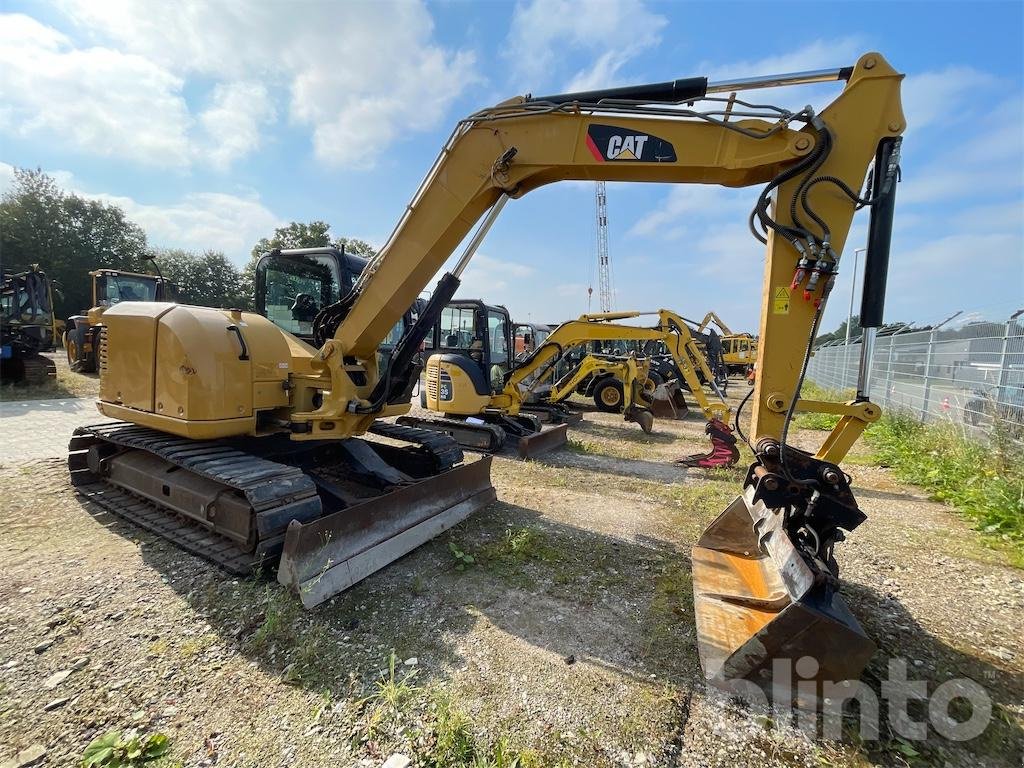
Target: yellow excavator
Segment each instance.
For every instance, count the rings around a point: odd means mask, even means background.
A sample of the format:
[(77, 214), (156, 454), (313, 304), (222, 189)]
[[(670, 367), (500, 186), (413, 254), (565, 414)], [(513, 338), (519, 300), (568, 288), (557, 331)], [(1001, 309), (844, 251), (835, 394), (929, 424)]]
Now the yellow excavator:
[[(487, 457), (467, 464), (451, 439), (381, 420), (409, 412), (421, 342), (459, 285), (459, 277), (506, 202), (547, 184), (568, 179), (760, 186), (749, 221), (754, 236), (766, 244), (758, 359), (747, 441), (755, 455), (739, 495), (702, 535), (691, 554), (698, 646), (706, 677), (725, 686), (740, 678), (770, 683), (773, 659), (812, 657), (818, 669), (811, 679), (840, 681), (858, 676), (874, 649), (840, 595), (835, 546), (864, 520), (839, 462), (880, 409), (869, 400), (869, 367), (862, 363), (856, 399), (842, 404), (805, 401), (799, 396), (813, 342), (857, 207), (871, 209), (862, 308), (863, 360), (869, 361), (881, 317), (904, 119), (900, 102), (900, 75), (877, 53), (866, 53), (851, 67), (721, 82), (699, 77), (597, 91), (513, 98), (460, 120), (387, 242), (346, 295), (317, 312), (309, 345), (257, 314), (162, 303), (122, 302), (106, 311), (100, 342), (100, 412), (121, 422), (77, 429), (69, 447), (72, 481), (92, 499), (224, 564), (278, 561), (277, 580), (297, 590), (305, 606), (314, 605), (405, 553), (495, 498)], [(841, 92), (823, 109), (789, 109), (737, 98), (736, 91), (843, 81)], [(793, 414), (804, 410), (841, 414), (837, 427), (814, 454), (787, 444)], [(379, 346), (467, 235), (467, 248), (382, 365)]]
[(697, 333), (704, 334), (712, 322), (718, 327), (722, 334), (720, 338), (722, 361), (726, 367), (728, 373), (745, 374), (756, 359), (757, 353), (757, 340), (750, 333), (734, 333), (720, 318), (714, 311), (709, 311), (697, 327)]
[[(728, 424), (732, 412), (714, 382), (714, 376), (682, 317), (670, 310), (662, 309), (655, 312), (626, 311), (585, 315), (557, 327), (528, 359), (509, 378), (504, 394), (509, 401), (524, 401), (566, 352), (595, 341), (657, 343), (666, 351), (674, 378), (649, 388), (650, 359), (645, 358), (640, 370), (633, 358), (605, 360), (590, 354), (555, 382), (548, 396), (554, 402), (572, 391), (585, 376), (588, 368), (594, 370), (618, 364), (621, 368), (609, 368), (602, 390), (595, 396), (613, 395), (629, 421), (636, 421), (647, 432), (651, 431), (654, 415), (676, 417), (686, 415), (687, 405), (679, 385), (684, 385), (696, 400), (707, 423), (706, 431), (712, 442), (711, 452), (678, 458), (678, 464), (708, 468), (733, 465), (739, 458), (736, 441)], [(649, 315), (657, 316), (657, 322), (651, 327), (624, 325), (613, 321), (640, 318)], [(711, 388), (715, 398), (709, 398), (702, 386), (702, 378)], [(533, 382), (524, 387), (519, 384), (529, 376)], [(432, 373), (432, 357), (427, 366), (428, 380)]]

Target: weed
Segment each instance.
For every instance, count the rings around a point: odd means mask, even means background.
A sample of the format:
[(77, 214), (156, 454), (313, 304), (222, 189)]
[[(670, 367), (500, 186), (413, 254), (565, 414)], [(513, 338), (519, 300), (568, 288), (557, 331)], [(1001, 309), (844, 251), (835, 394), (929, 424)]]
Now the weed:
[(575, 438), (569, 438), (566, 443), (566, 448), (574, 453), (581, 454), (595, 454), (600, 452), (597, 445), (591, 442)]
[[(855, 398), (855, 390), (831, 390), (822, 388), (812, 382), (806, 381), (801, 390), (801, 399), (831, 402), (846, 402)], [(830, 414), (809, 412), (797, 414), (793, 420), (793, 425), (804, 429), (830, 431), (837, 425), (841, 417), (835, 414)]]
[(869, 427), (866, 434), (879, 464), (891, 467), (900, 479), (921, 486), (936, 499), (950, 504), (974, 520), (978, 529), (1011, 545), (1019, 555), (1024, 556), (1024, 451), (1012, 441), (995, 438), (990, 445), (968, 438), (953, 424), (924, 425), (908, 414), (894, 411)]
[(464, 552), (455, 542), (449, 541), (449, 548), (456, 563), (455, 570), (460, 571), (464, 571), (469, 566), (473, 565), (476, 561), (473, 555)]
[(142, 736), (133, 731), (121, 732), (111, 731), (92, 741), (85, 749), (82, 760), (83, 768), (134, 768), (160, 760), (166, 755), (170, 748), (169, 739), (165, 734), (159, 733)]

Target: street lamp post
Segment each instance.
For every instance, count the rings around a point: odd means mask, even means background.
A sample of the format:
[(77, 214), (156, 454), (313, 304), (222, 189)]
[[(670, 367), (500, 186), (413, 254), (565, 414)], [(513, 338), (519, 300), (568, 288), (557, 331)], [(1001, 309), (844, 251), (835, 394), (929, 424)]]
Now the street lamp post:
[(850, 281), (850, 307), (847, 311), (846, 316), (846, 341), (843, 348), (843, 383), (846, 384), (846, 376), (850, 369), (850, 326), (853, 322), (853, 297), (857, 289), (857, 255), (865, 252), (867, 248), (853, 248), (853, 272), (852, 277), (854, 279)]
[(844, 362), (843, 381), (844, 385), (849, 368), (849, 348), (851, 332), (852, 313), (854, 302), (859, 253), (866, 252), (867, 248), (856, 248), (854, 251), (854, 264), (852, 274), (850, 296), (844, 348)]

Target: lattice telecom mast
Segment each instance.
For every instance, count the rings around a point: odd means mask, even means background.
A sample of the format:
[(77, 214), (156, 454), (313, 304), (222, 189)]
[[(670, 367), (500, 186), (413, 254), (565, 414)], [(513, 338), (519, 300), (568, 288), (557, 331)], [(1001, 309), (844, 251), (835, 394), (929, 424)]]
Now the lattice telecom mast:
[(604, 181), (598, 181), (596, 185), (597, 252), (598, 262), (600, 307), (602, 312), (609, 312), (613, 310), (613, 293), (608, 245), (606, 191), (606, 185)]

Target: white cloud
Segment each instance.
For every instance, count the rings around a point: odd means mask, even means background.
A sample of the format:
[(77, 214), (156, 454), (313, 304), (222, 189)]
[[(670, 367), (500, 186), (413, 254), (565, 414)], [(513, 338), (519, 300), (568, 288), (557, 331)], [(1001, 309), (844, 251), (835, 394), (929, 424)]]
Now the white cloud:
[(237, 264), (244, 263), (253, 244), (285, 222), (270, 211), (256, 198), (247, 198), (221, 193), (204, 192), (188, 194), (178, 201), (167, 205), (144, 204), (128, 197), (100, 194), (78, 193), (121, 207), (129, 218), (144, 229), (151, 245), (159, 247), (175, 247), (194, 250), (212, 249), (222, 251)]
[(147, 57), (174, 72), (238, 84), (258, 80), (269, 86), (254, 104), (238, 98), (243, 85), (215, 96), (221, 104), (210, 116), (218, 136), (232, 114), (247, 121), (241, 135), (212, 158), (225, 163), (258, 146), (257, 127), (272, 114), (266, 94), (280, 88), (289, 92), (289, 118), (312, 131), (314, 151), (321, 160), (344, 166), (371, 167), (390, 143), (401, 139), (403, 133), (433, 129), (445, 117), (454, 100), (478, 78), (473, 52), (449, 50), (433, 42), (433, 20), (423, 4), (416, 2), (303, 4), (301, 8), (289, 3), (212, 3), (194, 0), (171, 4), (149, 3), (138, 0), (65, 0), (63, 7), (88, 32), (100, 40), (113, 40), (120, 48)]
[[(463, 297), (479, 298), (492, 303), (508, 300), (502, 292), (511, 287), (522, 287), (535, 272), (534, 268), (514, 261), (503, 261), (478, 253), (473, 258), (461, 277), (462, 282), (458, 294)], [(450, 263), (446, 268), (452, 268)]]
[[(286, 223), (264, 206), (256, 196), (245, 197), (222, 193), (206, 192), (188, 194), (179, 200), (163, 204), (142, 203), (128, 196), (88, 192), (68, 171), (46, 171), (67, 192), (117, 206), (123, 210), (127, 218), (142, 227), (151, 246), (180, 248), (196, 251), (209, 249), (222, 251), (237, 264), (245, 263), (253, 244)], [(8, 191), (14, 178), (13, 167), (0, 161), (0, 195)]]
[(216, 168), (225, 170), (235, 161), (247, 155), (260, 146), (260, 128), (275, 119), (275, 111), (266, 88), (262, 84), (250, 82), (237, 82), (217, 85), (214, 90), (211, 106), (200, 115), (199, 120), (205, 132), (206, 146), (203, 153)]
[(661, 239), (677, 239), (686, 234), (688, 226), (704, 224), (711, 217), (737, 221), (741, 219), (744, 211), (751, 209), (756, 201), (756, 192), (728, 189), (714, 185), (690, 184), (672, 186), (660, 207), (641, 218), (630, 227), (627, 235), (636, 236), (657, 237)]
[(0, 89), (0, 131), (23, 137), (36, 136), (58, 141), (82, 151), (103, 157), (121, 157), (156, 165), (173, 166), (188, 161), (188, 141), (186, 135), (190, 120), (186, 103), (181, 96), (182, 80), (141, 56), (100, 48), (74, 48), (69, 39), (55, 30), (21, 14), (0, 15)]
[(951, 66), (942, 71), (915, 74), (906, 77), (900, 90), (909, 132), (917, 131), (934, 123), (942, 116), (948, 121), (957, 117), (959, 105), (973, 98), (979, 90), (995, 85), (996, 79), (989, 74), (964, 66)]
[(587, 296), (588, 286), (581, 283), (565, 283), (555, 286), (555, 292), (557, 296), (564, 297), (579, 298)]
[(585, 90), (617, 84), (618, 72), (623, 65), (642, 52), (660, 43), (662, 29), (668, 24), (667, 19), (648, 10), (640, 0), (531, 0), (517, 4), (506, 44), (508, 59), (512, 62), (520, 87), (536, 89), (551, 82), (551, 73), (556, 72), (558, 61), (564, 59), (569, 52), (580, 52), (594, 56), (593, 63), (579, 70), (569, 78), (565, 91)]

